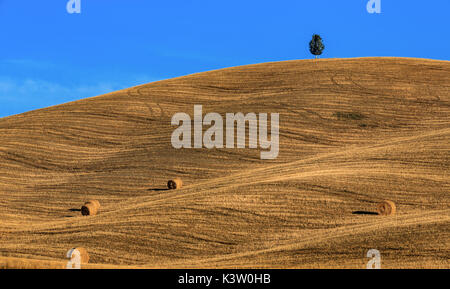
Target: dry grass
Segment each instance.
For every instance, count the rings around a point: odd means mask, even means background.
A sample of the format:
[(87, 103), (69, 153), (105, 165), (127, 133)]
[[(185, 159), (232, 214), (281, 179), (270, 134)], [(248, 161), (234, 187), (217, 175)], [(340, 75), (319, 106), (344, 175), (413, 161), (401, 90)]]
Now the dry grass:
[[(6, 267), (21, 267), (37, 258), (62, 262), (68, 249), (79, 246), (86, 248), (95, 266), (111, 267), (124, 266), (158, 268), (365, 268), (366, 252), (372, 248), (381, 251), (383, 268), (449, 268), (450, 181), (450, 63), (445, 61), (391, 58), (366, 58), (292, 61), (231, 68), (157, 82), (89, 99), (0, 119), (0, 264), (10, 261)], [(258, 149), (200, 149), (174, 150), (170, 143), (172, 115), (177, 112), (193, 113), (193, 104), (202, 104), (204, 113), (249, 112), (280, 112), (280, 155), (275, 161), (262, 161)], [(93, 197), (102, 203), (102, 214), (86, 218), (79, 213), (79, 204)], [(377, 203), (390, 198), (397, 206), (397, 215), (388, 217), (373, 215)], [(167, 175), (179, 175), (187, 185), (178, 190), (165, 191)], [(38, 262), (37, 267), (47, 267), (46, 263)]]

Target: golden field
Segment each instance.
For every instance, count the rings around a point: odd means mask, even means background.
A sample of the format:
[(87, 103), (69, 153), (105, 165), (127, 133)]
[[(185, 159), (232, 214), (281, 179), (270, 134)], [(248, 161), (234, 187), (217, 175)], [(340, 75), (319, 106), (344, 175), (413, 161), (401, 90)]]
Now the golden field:
[[(379, 249), (382, 257), (382, 268), (450, 268), (450, 62), (420, 59), (392, 58), (300, 60), (243, 66), (202, 73), (156, 82), (70, 103), (0, 119), (0, 268), (64, 268), (66, 251), (79, 245), (87, 249), (91, 258), (89, 268), (366, 268), (368, 249)], [(280, 113), (280, 152), (275, 160), (260, 160), (260, 149), (174, 149), (171, 144), (171, 116), (180, 111), (192, 115), (195, 104), (203, 104), (203, 113)], [(377, 203), (386, 199), (394, 201), (398, 207), (395, 217), (374, 215)], [(99, 199), (102, 208), (97, 216), (83, 217), (79, 210), (86, 200)], [(165, 191), (167, 180), (180, 177), (185, 185), (179, 190)]]

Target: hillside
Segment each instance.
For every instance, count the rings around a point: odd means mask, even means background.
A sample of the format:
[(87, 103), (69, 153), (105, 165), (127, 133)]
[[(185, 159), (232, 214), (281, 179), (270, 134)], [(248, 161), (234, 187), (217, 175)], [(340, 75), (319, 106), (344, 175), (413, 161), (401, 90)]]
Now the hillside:
[[(156, 82), (100, 96), (0, 119), (0, 262), (6, 258), (64, 261), (65, 253), (74, 246), (86, 247), (91, 256), (91, 262), (100, 266), (140, 266), (152, 268), (339, 268), (365, 268), (367, 251), (372, 248), (381, 251), (383, 268), (450, 268), (450, 62), (419, 59), (387, 58), (361, 58), (287, 61), (235, 67)], [(260, 160), (260, 149), (174, 149), (171, 144), (171, 117), (178, 112), (185, 112), (192, 116), (195, 104), (203, 104), (203, 113), (280, 113), (279, 156), (273, 160)], [(386, 198), (397, 203), (397, 215), (392, 217), (374, 215), (376, 204)], [(101, 214), (84, 218), (78, 210), (85, 201), (98, 198), (102, 205)], [(168, 178), (181, 177), (186, 185), (181, 190), (165, 191)]]

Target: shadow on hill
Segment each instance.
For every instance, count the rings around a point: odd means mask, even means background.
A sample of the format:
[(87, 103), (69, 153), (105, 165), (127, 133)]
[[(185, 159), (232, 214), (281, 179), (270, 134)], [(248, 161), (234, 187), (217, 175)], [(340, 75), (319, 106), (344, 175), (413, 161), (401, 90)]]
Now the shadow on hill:
[(352, 212), (352, 214), (357, 215), (378, 215), (378, 213), (377, 212), (361, 211), (356, 211)]
[(152, 189), (148, 189), (148, 191), (156, 191), (154, 192), (161, 191), (166, 191), (170, 190), (167, 188), (150, 188)]
[(69, 211), (74, 212), (81, 212), (81, 209), (71, 208), (73, 209), (69, 209)]

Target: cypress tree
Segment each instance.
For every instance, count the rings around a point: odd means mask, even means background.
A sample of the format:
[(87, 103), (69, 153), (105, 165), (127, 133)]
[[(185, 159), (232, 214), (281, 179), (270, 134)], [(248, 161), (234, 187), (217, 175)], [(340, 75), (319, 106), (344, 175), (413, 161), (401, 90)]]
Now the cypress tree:
[(321, 55), (325, 47), (322, 41), (322, 39), (319, 34), (314, 34), (309, 44), (309, 47), (311, 54), (315, 55), (316, 59), (317, 57), (317, 56)]

